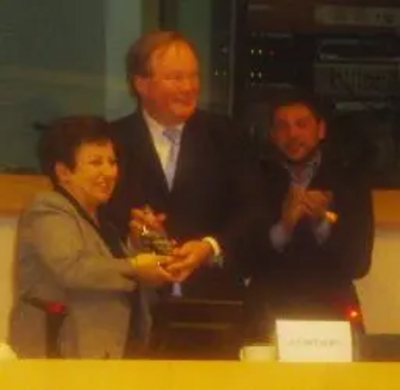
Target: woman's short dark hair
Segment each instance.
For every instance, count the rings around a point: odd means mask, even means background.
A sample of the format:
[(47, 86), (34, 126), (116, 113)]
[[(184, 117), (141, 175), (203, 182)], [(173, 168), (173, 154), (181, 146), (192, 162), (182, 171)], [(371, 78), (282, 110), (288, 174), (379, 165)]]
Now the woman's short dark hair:
[(55, 167), (56, 163), (63, 163), (71, 170), (75, 168), (76, 159), (76, 152), (82, 144), (91, 143), (102, 144), (111, 140), (110, 125), (103, 118), (95, 116), (71, 116), (58, 119), (48, 125), (44, 130), (38, 144), (37, 154), (41, 170), (43, 174), (47, 175), (54, 184), (58, 182), (55, 172)]

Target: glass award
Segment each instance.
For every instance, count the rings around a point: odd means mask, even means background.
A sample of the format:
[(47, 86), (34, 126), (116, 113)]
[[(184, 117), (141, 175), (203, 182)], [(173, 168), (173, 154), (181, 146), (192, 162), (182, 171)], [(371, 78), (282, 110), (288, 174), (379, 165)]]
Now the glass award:
[(174, 244), (172, 240), (168, 238), (168, 236), (165, 231), (154, 230), (144, 226), (141, 232), (139, 237), (142, 250), (146, 252), (151, 252), (156, 253), (162, 255), (169, 255), (172, 251), (174, 247)]

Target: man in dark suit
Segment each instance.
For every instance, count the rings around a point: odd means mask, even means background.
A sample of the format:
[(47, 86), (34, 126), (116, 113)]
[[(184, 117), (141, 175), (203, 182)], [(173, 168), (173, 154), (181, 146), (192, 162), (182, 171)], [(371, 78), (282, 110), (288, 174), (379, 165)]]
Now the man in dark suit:
[[(257, 202), (257, 166), (252, 161), (244, 134), (237, 130), (228, 119), (197, 109), (200, 85), (198, 60), (191, 44), (178, 33), (159, 31), (145, 35), (132, 45), (127, 55), (126, 64), (129, 84), (132, 92), (139, 99), (136, 113), (114, 122), (114, 136), (120, 156), (121, 178), (107, 211), (123, 234), (127, 234), (133, 212), (136, 227), (142, 223), (149, 222), (144, 216), (151, 207), (153, 219), (162, 223), (169, 236), (178, 242), (174, 252), (175, 262), (169, 271), (181, 274), (181, 280), (188, 278), (174, 293), (193, 298), (222, 299), (239, 298), (241, 283), (228, 270), (232, 253), (231, 246)], [(224, 267), (209, 266), (223, 255)]]
[(250, 279), (245, 306), (248, 340), (256, 341), (265, 340), (273, 334), (276, 319), (350, 319), (355, 328), (362, 329), (361, 312), (353, 280), (366, 275), (370, 267), (373, 238), (373, 216), (371, 194), (366, 178), (352, 169), (351, 165), (344, 166), (329, 153), (324, 144), (326, 136), (326, 123), (316, 100), (304, 92), (292, 90), (272, 103), (272, 118), (269, 135), (274, 150), (273, 157), (261, 161), (264, 176), (265, 198), (268, 205), (269, 215), (261, 219), (253, 226), (250, 245), (258, 255), (243, 264)]
[[(126, 59), (127, 74), (131, 89), (138, 99), (138, 108), (135, 113), (119, 120), (114, 123), (114, 137), (120, 154), (121, 178), (109, 208), (110, 214), (122, 233), (127, 233), (132, 210), (149, 205), (156, 214), (165, 216), (165, 227), (169, 235), (177, 241), (180, 260), (177, 269), (189, 271), (221, 254), (228, 255), (231, 241), (237, 231), (243, 228), (243, 217), (248, 215), (249, 206), (254, 207), (257, 190), (257, 170), (250, 155), (245, 136), (226, 118), (199, 110), (197, 106), (200, 86), (198, 61), (194, 50), (190, 43), (178, 33), (158, 31), (145, 35), (132, 45)], [(212, 287), (189, 281), (185, 294), (224, 294), (220, 287), (213, 291)], [(211, 270), (204, 266), (204, 272)], [(216, 268), (209, 273), (217, 273)]]

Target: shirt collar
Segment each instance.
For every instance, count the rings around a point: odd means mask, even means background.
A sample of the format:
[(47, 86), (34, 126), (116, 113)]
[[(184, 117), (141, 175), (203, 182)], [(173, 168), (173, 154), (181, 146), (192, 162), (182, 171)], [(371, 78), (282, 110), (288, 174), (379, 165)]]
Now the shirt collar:
[[(167, 128), (161, 124), (152, 117), (150, 115), (144, 108), (142, 112), (144, 120), (146, 124), (149, 129), (153, 139), (157, 139), (164, 138), (163, 135), (163, 131)], [(182, 123), (172, 127), (175, 129), (181, 134), (184, 127), (185, 123)]]
[(296, 185), (307, 187), (311, 181), (313, 177), (321, 162), (321, 153), (319, 150), (310, 160), (306, 162), (302, 170), (300, 178), (295, 171), (295, 165), (291, 165), (286, 163), (283, 165), (290, 175), (292, 183)]

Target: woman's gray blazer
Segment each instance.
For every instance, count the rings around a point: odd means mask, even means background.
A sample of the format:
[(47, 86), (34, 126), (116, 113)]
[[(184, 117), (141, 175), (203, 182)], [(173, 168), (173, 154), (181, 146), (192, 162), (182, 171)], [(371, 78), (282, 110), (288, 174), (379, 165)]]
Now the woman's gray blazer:
[[(28, 208), (22, 214), (18, 229), (15, 265), (15, 281), (14, 304), (11, 315), (8, 340), (18, 355), (23, 358), (37, 358), (46, 357), (46, 317), (45, 312), (31, 305), (27, 300), (34, 298), (66, 304), (68, 311), (60, 332), (60, 345), (63, 356), (67, 358), (117, 358), (122, 357), (128, 331), (131, 306), (127, 294), (136, 288), (136, 282), (124, 276), (131, 268), (127, 260), (113, 258), (112, 254), (94, 227), (82, 217), (72, 204), (60, 193), (53, 191), (39, 194)], [(137, 321), (147, 322), (147, 314), (145, 310)]]

